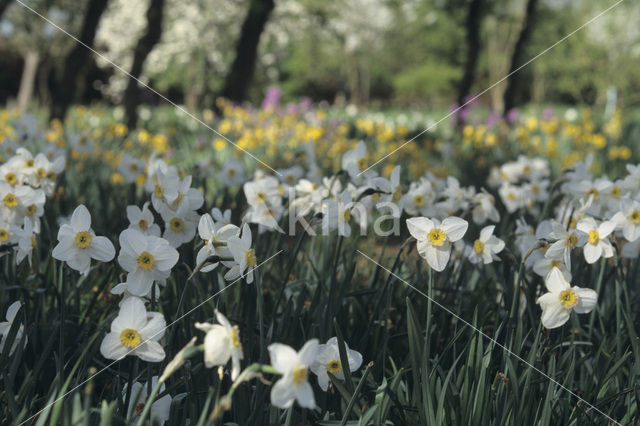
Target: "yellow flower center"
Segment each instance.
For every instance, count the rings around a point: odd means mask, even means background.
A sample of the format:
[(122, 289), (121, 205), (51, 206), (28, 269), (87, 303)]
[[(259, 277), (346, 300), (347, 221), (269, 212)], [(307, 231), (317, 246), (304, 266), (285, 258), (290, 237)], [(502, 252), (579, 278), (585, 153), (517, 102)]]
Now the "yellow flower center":
[(474, 243), (474, 251), (478, 254), (484, 253), (485, 243), (479, 240), (476, 240)]
[(34, 160), (30, 159), (28, 160), (26, 160), (25, 163), (26, 167), (33, 167), (34, 165)]
[(183, 230), (184, 226), (184, 221), (180, 218), (175, 218), (171, 219), (169, 223), (171, 229), (175, 232), (179, 232)]
[(254, 249), (250, 249), (245, 252), (245, 257), (247, 265), (248, 266), (255, 266), (257, 262), (257, 260)]
[(148, 224), (146, 220), (142, 219), (138, 222), (138, 224), (139, 228), (144, 231), (148, 228)]
[(12, 194), (7, 194), (3, 199), (4, 204), (7, 208), (12, 209), (18, 206), (18, 199)]
[(357, 165), (360, 170), (365, 169), (367, 165), (367, 159), (368, 158), (364, 157), (357, 160)]
[(572, 233), (566, 237), (566, 245), (570, 248), (575, 248), (578, 242), (578, 239), (576, 235)]
[(551, 263), (551, 267), (561, 268), (562, 265), (560, 261), (558, 260), (552, 260)]
[(83, 232), (76, 233), (75, 242), (77, 246), (77, 247), (81, 249), (85, 249), (89, 247), (91, 243), (92, 237), (88, 232)]
[(163, 198), (164, 194), (164, 188), (158, 184), (157, 183), (154, 190), (154, 194), (156, 198)]
[(392, 199), (393, 197), (393, 201), (399, 201), (402, 196), (402, 188), (399, 186), (398, 186), (393, 193)]
[(184, 197), (184, 194), (180, 193), (178, 193), (178, 195), (172, 204), (174, 208), (175, 207), (179, 206), (182, 201)]
[(610, 195), (614, 198), (619, 198), (622, 192), (620, 187), (616, 186), (615, 186), (611, 188)]
[(572, 308), (577, 305), (578, 301), (578, 299), (573, 290), (569, 289), (569, 290), (562, 291), (560, 294), (560, 300), (562, 305), (567, 309)]
[(40, 178), (38, 179), (44, 179), (42, 178), (46, 177), (46, 171), (42, 168), (38, 168), (35, 173), (36, 177)]
[(130, 349), (137, 347), (141, 343), (140, 334), (136, 330), (130, 329), (126, 329), (121, 333), (120, 338), (122, 345)]
[(599, 193), (597, 189), (593, 188), (591, 188), (591, 189), (587, 191), (587, 197), (591, 195), (593, 195), (593, 199), (596, 200), (598, 199)]
[(9, 240), (9, 234), (7, 230), (1, 229), (0, 230), (0, 242), (5, 242)]
[(298, 385), (302, 384), (306, 382), (308, 377), (308, 368), (305, 366), (301, 366), (299, 365), (294, 368), (292, 380), (294, 384)]
[(32, 248), (36, 248), (37, 246), (37, 242), (35, 236), (32, 235), (30, 238), (30, 240)]
[(446, 238), (445, 234), (442, 230), (438, 229), (434, 229), (429, 232), (428, 237), (429, 242), (434, 245), (440, 246), (445, 242)]
[(57, 176), (55, 172), (51, 171), (47, 173), (46, 176), (47, 179), (53, 181), (55, 180)]
[(424, 198), (422, 195), (418, 195), (413, 198), (414, 205), (418, 206), (422, 206), (424, 203)]
[(234, 177), (236, 174), (236, 170), (234, 169), (229, 169), (227, 172), (228, 176), (230, 177)]
[(633, 223), (639, 223), (640, 221), (640, 211), (638, 210), (633, 210), (629, 215), (629, 221)]
[(149, 253), (145, 251), (140, 254), (136, 260), (137, 263), (140, 269), (147, 270), (149, 270), (153, 268), (154, 264), (154, 256)]
[(8, 184), (13, 185), (17, 183), (17, 176), (13, 173), (7, 173), (5, 176), (5, 180)]
[(232, 343), (234, 347), (238, 348), (241, 347), (241, 344), (239, 336), (239, 330), (237, 326), (235, 326), (232, 328), (231, 337)]
[(351, 214), (350, 209), (345, 209), (343, 213), (343, 218), (345, 222), (348, 222), (350, 220)]
[(262, 192), (260, 192), (256, 194), (257, 198), (262, 202), (266, 202), (266, 194)]
[(26, 212), (28, 216), (31, 216), (36, 213), (37, 209), (37, 208), (35, 204), (31, 204), (26, 208)]
[(295, 177), (292, 175), (288, 175), (285, 177), (285, 181), (289, 184), (291, 185), (292, 184), (295, 182)]
[(333, 374), (334, 375), (335, 375), (341, 372), (342, 370), (341, 362), (338, 360), (336, 360), (335, 359), (330, 361), (327, 365), (327, 370)]
[(597, 244), (599, 241), (599, 234), (597, 230), (591, 230), (593, 231), (589, 231), (588, 238), (588, 242), (591, 244)]

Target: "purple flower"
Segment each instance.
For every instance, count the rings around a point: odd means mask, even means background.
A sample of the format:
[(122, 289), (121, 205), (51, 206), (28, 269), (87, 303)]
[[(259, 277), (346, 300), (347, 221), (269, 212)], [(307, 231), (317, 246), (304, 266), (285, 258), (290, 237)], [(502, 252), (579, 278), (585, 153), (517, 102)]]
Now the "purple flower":
[(277, 108), (279, 104), (282, 93), (281, 89), (276, 86), (270, 86), (267, 90), (267, 92), (264, 99), (263, 98), (262, 107), (263, 109), (272, 108)]

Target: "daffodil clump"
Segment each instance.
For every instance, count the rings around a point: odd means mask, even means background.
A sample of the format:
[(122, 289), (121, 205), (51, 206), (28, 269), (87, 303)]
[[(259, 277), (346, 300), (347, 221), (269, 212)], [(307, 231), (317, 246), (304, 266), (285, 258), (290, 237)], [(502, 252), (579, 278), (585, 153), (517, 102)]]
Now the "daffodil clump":
[[(86, 384), (86, 408), (100, 401), (102, 409), (73, 411), (90, 422), (109, 413), (142, 424), (149, 416), (155, 423), (325, 424), (358, 420), (363, 424), (481, 424), (495, 422), (567, 424), (585, 422), (603, 414), (588, 404), (611, 404), (604, 415), (638, 417), (633, 407), (634, 365), (626, 364), (636, 345), (631, 328), (638, 315), (627, 309), (639, 294), (636, 284), (640, 246), (640, 165), (626, 164), (614, 175), (602, 174), (596, 165), (630, 160), (621, 139), (619, 111), (598, 127), (589, 115), (542, 115), (448, 128), (415, 141), (381, 162), (377, 162), (420, 131), (423, 121), (335, 112), (300, 103), (289, 108), (253, 110), (221, 101), (222, 117), (205, 110), (202, 118), (226, 138), (189, 130), (184, 123), (159, 125), (153, 132), (119, 125), (116, 111), (78, 108), (65, 123), (53, 122), (44, 130), (34, 117), (6, 111), (0, 116), (0, 245), (7, 321), (0, 324), (0, 363), (15, 362), (6, 381), (11, 387), (16, 374), (24, 374), (25, 390), (9, 393), (8, 413), (22, 402), (21, 421), (48, 413), (69, 387), (45, 391), (39, 373), (55, 387), (69, 375), (76, 375), (71, 393)], [(580, 386), (586, 390), (563, 395), (585, 404), (552, 409), (539, 406), (558, 392)], [(609, 348), (608, 331), (628, 333)], [(514, 388), (533, 397), (513, 397), (508, 391)], [(593, 153), (608, 152), (604, 160)]]

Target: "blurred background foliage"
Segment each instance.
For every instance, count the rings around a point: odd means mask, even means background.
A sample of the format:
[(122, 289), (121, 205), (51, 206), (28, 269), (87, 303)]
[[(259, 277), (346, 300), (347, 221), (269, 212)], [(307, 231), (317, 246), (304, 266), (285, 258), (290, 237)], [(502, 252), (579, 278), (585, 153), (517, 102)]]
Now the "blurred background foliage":
[[(213, 106), (220, 95), (239, 101), (261, 102), (270, 86), (279, 86), (284, 101), (304, 96), (333, 103), (367, 105), (377, 108), (396, 107), (447, 107), (460, 99), (462, 80), (473, 49), (478, 59), (472, 66), (471, 87), (466, 95), (477, 94), (506, 75), (513, 66), (523, 64), (615, 3), (592, 0), (344, 0), (227, 0), (195, 1), (161, 0), (161, 20), (154, 21), (161, 29), (161, 37), (144, 59), (140, 79), (175, 101), (194, 110)], [(614, 87), (621, 107), (637, 106), (640, 72), (635, 64), (640, 54), (640, 5), (631, 1), (620, 4), (517, 73), (520, 83), (514, 96), (515, 105), (552, 103), (604, 106)], [(75, 42), (15, 1), (3, 0), (5, 7), (0, 18), (0, 102), (37, 103), (45, 105), (55, 100), (67, 59)], [(131, 70), (136, 47), (149, 27), (147, 17), (151, 0), (132, 2), (125, 0), (31, 0), (25, 3), (70, 33), (80, 38), (90, 4), (106, 3), (90, 45), (125, 70)], [(72, 103), (100, 102), (121, 103), (129, 78), (100, 57), (89, 55), (74, 87)], [(510, 81), (503, 82), (477, 100), (496, 112), (504, 110), (504, 93)], [(246, 41), (256, 39), (255, 73), (250, 62), (238, 60), (238, 51), (250, 56)], [(153, 105), (161, 102), (156, 95), (139, 87), (135, 94), (137, 101)], [(522, 43), (521, 60), (515, 60), (515, 48), (527, 24), (531, 32)], [(478, 32), (472, 35), (470, 14), (476, 17)], [(251, 15), (257, 20), (244, 27)], [(241, 85), (235, 91), (228, 88), (232, 84)]]

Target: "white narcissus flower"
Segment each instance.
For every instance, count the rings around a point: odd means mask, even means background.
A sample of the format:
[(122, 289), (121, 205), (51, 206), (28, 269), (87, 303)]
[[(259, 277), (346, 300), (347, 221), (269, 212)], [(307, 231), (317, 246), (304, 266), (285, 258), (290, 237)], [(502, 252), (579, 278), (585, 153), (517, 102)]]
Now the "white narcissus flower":
[(32, 263), (32, 252), (37, 246), (37, 244), (32, 221), (27, 217), (25, 217), (23, 227), (12, 226), (12, 230), (11, 241), (18, 244), (15, 248), (16, 252), (16, 264), (20, 264), (26, 256), (30, 266)]
[(545, 257), (541, 257), (534, 263), (533, 267), (533, 271), (538, 275), (546, 279), (546, 278), (553, 269), (556, 268), (560, 269), (563, 275), (567, 280), (571, 280), (572, 276), (570, 270), (566, 264), (560, 259)]
[(451, 243), (460, 240), (464, 235), (468, 227), (468, 222), (458, 217), (451, 217), (445, 218), (441, 224), (437, 219), (430, 219), (423, 217), (411, 218), (407, 220), (407, 226), (411, 235), (417, 240), (418, 251), (421, 256), (426, 259), (430, 267), (439, 272), (445, 268), (450, 256), (451, 247)]
[(497, 222), (501, 219), (498, 211), (495, 206), (495, 200), (492, 195), (483, 190), (483, 192), (476, 193), (473, 199), (474, 206), (472, 209), (472, 214), (473, 220), (476, 224), (480, 225), (489, 220)]
[(119, 238), (121, 249), (118, 258), (118, 262), (128, 273), (126, 282), (128, 291), (137, 296), (146, 296), (151, 289), (154, 281), (164, 282), (169, 276), (171, 270), (178, 260), (178, 252), (164, 239), (152, 236), (146, 236), (133, 229), (127, 229), (121, 233)]
[(134, 229), (146, 235), (150, 235), (160, 237), (161, 231), (159, 225), (155, 224), (153, 214), (149, 208), (149, 202), (145, 202), (142, 209), (134, 205), (128, 205), (126, 211), (127, 217), (130, 223), (129, 229)]
[(163, 337), (166, 326), (164, 316), (157, 312), (147, 312), (143, 300), (136, 297), (129, 297), (122, 302), (118, 316), (112, 321), (110, 331), (102, 341), (100, 349), (102, 355), (108, 359), (120, 360), (128, 355), (134, 355), (145, 361), (152, 362), (161, 362), (165, 357), (165, 351), (158, 341)]
[[(326, 344), (322, 344), (318, 346), (316, 359), (310, 366), (312, 372), (317, 376), (319, 385), (323, 391), (327, 391), (329, 382), (329, 377), (327, 372), (331, 373), (339, 379), (344, 379), (344, 371), (340, 357), (338, 342), (336, 337), (331, 337)], [(356, 371), (362, 365), (362, 355), (357, 351), (349, 349), (345, 341), (345, 348), (350, 372)]]
[(571, 251), (577, 247), (583, 246), (586, 242), (587, 238), (587, 234), (579, 230), (570, 228), (569, 230), (565, 230), (561, 223), (553, 221), (552, 224), (552, 230), (550, 237), (558, 240), (550, 245), (545, 253), (545, 257), (552, 259), (562, 259), (565, 265), (570, 269), (571, 265)]
[[(4, 349), (4, 345), (16, 316), (21, 306), (22, 305), (20, 301), (16, 301), (9, 306), (7, 310), (5, 322), (0, 322), (0, 354)], [(24, 346), (27, 342), (27, 338), (24, 334), (24, 326), (22, 323), (19, 327), (12, 345), (10, 349), (10, 355), (13, 354), (19, 343), (24, 337)]]
[[(236, 226), (232, 224), (217, 227), (212, 218), (209, 214), (204, 214), (200, 219), (198, 230), (200, 238), (204, 241), (204, 245), (199, 251), (196, 258), (196, 267), (204, 263), (208, 257), (214, 256), (225, 257), (230, 257), (231, 254), (226, 246), (215, 245), (218, 244), (225, 244), (231, 237), (239, 235), (240, 229)], [(218, 262), (214, 262), (201, 268), (200, 272), (209, 272), (217, 268)]]
[(100, 236), (96, 236), (94, 232), (91, 228), (91, 217), (87, 209), (84, 205), (80, 205), (74, 210), (69, 224), (62, 225), (59, 230), (57, 238), (59, 242), (57, 246), (53, 249), (52, 256), (56, 259), (66, 262), (73, 269), (78, 271), (83, 274), (87, 274), (90, 267), (91, 258), (103, 262), (109, 262), (115, 257), (115, 249), (113, 245), (106, 237)]
[(491, 263), (495, 260), (499, 260), (497, 253), (501, 252), (505, 246), (505, 242), (493, 235), (495, 227), (494, 225), (490, 225), (483, 228), (480, 233), (479, 238), (474, 243), (469, 258), (470, 262), (475, 263), (483, 262), (485, 264)]
[(621, 229), (624, 237), (627, 241), (634, 241), (640, 238), (640, 202), (625, 198), (620, 201), (620, 211), (613, 216), (611, 220), (615, 222), (617, 226)]
[(358, 185), (363, 183), (367, 180), (374, 177), (377, 174), (372, 170), (367, 170), (368, 155), (367, 154), (367, 147), (364, 141), (359, 141), (354, 149), (349, 150), (342, 156), (341, 165), (342, 169), (348, 173), (353, 183)]
[(597, 294), (593, 289), (581, 288), (576, 286), (572, 287), (558, 268), (553, 268), (545, 280), (545, 284), (549, 292), (541, 296), (537, 299), (536, 303), (540, 305), (543, 311), (541, 320), (544, 327), (550, 329), (559, 327), (566, 323), (570, 316), (572, 310), (578, 313), (588, 313), (595, 307), (597, 300)]
[(199, 219), (197, 212), (187, 209), (187, 204), (185, 203), (176, 211), (171, 210), (170, 208), (164, 207), (161, 209), (160, 213), (165, 223), (165, 229), (162, 237), (169, 242), (171, 246), (177, 248), (183, 244), (191, 241), (195, 236)]
[(322, 226), (323, 232), (327, 234), (336, 228), (339, 235), (349, 237), (351, 234), (351, 228), (349, 223), (352, 215), (351, 212), (354, 207), (354, 203), (352, 201), (352, 197), (348, 190), (342, 192), (338, 201), (330, 199), (324, 201), (322, 208), (323, 217), (322, 222)]
[(248, 284), (252, 283), (254, 278), (253, 271), (257, 265), (257, 260), (254, 249), (251, 248), (252, 238), (251, 231), (248, 224), (243, 224), (241, 237), (235, 236), (231, 237), (227, 243), (227, 247), (234, 259), (235, 264), (231, 268), (225, 275), (224, 278), (229, 281), (232, 281), (244, 275)]
[(231, 378), (233, 382), (239, 375), (241, 366), (240, 362), (243, 358), (243, 353), (240, 338), (238, 326), (232, 326), (228, 320), (223, 314), (216, 310), (216, 318), (219, 324), (201, 323), (196, 323), (195, 327), (202, 331), (206, 332), (204, 343), (204, 361), (207, 368), (226, 365), (231, 358), (232, 364)]
[(376, 207), (379, 209), (383, 208), (389, 204), (386, 203), (393, 203), (397, 205), (398, 209), (392, 209), (391, 213), (395, 217), (400, 217), (403, 209), (403, 192), (402, 187), (400, 184), (401, 170), (401, 166), (395, 166), (391, 174), (389, 179), (381, 177), (376, 177), (372, 179), (373, 186), (378, 190), (383, 192), (385, 194), (380, 194)]
[[(134, 382), (131, 389), (129, 406), (127, 410), (127, 419), (132, 420), (137, 420), (144, 410), (147, 398), (148, 383)], [(168, 393), (161, 398), (157, 398), (152, 404), (150, 412), (151, 423), (163, 425), (169, 418), (172, 398)], [(152, 379), (152, 388), (156, 386), (159, 378), (155, 375)], [(165, 390), (165, 386), (163, 382), (159, 389), (158, 394), (162, 394)], [(123, 398), (126, 399), (127, 389), (126, 383), (123, 389)]]
[(297, 352), (290, 346), (278, 343), (274, 343), (268, 346), (268, 350), (270, 355), (270, 361), (273, 368), (283, 375), (273, 386), (271, 390), (271, 401), (272, 405), (284, 409), (291, 407), (295, 400), (302, 407), (312, 409), (316, 407), (313, 391), (308, 379), (309, 370), (316, 358), (318, 351), (318, 339), (311, 339)]
[(587, 241), (583, 248), (583, 252), (586, 262), (590, 264), (595, 263), (600, 257), (607, 258), (614, 256), (613, 248), (610, 242), (607, 238), (615, 229), (616, 223), (612, 221), (605, 221), (598, 225), (593, 218), (588, 217), (579, 221), (575, 228), (587, 234)]

